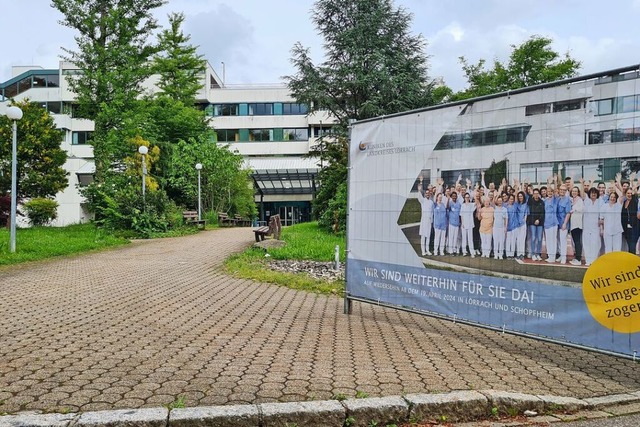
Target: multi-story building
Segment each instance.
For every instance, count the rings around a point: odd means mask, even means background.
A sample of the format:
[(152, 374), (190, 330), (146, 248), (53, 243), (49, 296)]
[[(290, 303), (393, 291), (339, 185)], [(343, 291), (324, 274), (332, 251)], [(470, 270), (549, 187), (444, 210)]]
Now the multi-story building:
[[(446, 183), (454, 183), (460, 174), (475, 182), (479, 180), (481, 170), (488, 168), (493, 161), (507, 161), (507, 177), (535, 183), (544, 183), (555, 174), (576, 179), (612, 181), (619, 172), (623, 180), (640, 171), (640, 72), (637, 65), (512, 91), (431, 108), (421, 114), (421, 120), (430, 120), (435, 124), (428, 133), (436, 144), (433, 152), (425, 165), (425, 173), (433, 178), (442, 177)], [(444, 116), (454, 114), (454, 120), (442, 120)]]
[[(334, 121), (326, 114), (308, 114), (308, 106), (295, 103), (285, 86), (246, 86), (226, 85), (208, 63), (203, 78), (203, 85), (196, 97), (196, 104), (205, 111), (218, 144), (228, 145), (229, 149), (244, 156), (247, 167), (254, 169), (253, 178), (261, 220), (266, 220), (271, 214), (279, 213), (285, 225), (310, 220), (312, 202), (317, 184), (318, 160), (307, 156), (318, 136), (329, 131)], [(27, 99), (40, 104), (52, 114), (57, 127), (66, 131), (61, 146), (69, 155), (64, 167), (69, 173), (69, 186), (55, 197), (60, 205), (55, 226), (88, 221), (91, 217), (77, 188), (90, 182), (94, 173), (93, 150), (89, 143), (94, 126), (92, 121), (73, 117), (75, 95), (67, 84), (66, 75), (77, 72), (77, 68), (67, 62), (61, 62), (59, 69), (45, 69), (36, 66), (14, 67), (11, 79), (0, 84), (0, 115), (8, 105), (10, 99), (20, 100)], [(151, 77), (145, 84), (145, 91), (152, 92), (156, 90), (157, 77)]]

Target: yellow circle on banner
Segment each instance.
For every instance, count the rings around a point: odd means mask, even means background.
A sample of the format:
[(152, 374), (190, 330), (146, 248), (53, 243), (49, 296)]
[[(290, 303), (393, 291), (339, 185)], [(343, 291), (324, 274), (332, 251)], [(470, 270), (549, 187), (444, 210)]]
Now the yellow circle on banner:
[(587, 270), (584, 277), (582, 287), (585, 302), (592, 316), (601, 324), (607, 328), (620, 333), (634, 333), (640, 331), (640, 257), (627, 252), (612, 252), (599, 257)]

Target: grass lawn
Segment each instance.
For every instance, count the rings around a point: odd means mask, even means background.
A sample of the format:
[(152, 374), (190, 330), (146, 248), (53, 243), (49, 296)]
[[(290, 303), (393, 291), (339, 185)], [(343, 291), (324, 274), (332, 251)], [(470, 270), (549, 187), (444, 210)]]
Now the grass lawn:
[(334, 260), (335, 246), (339, 245), (341, 262), (345, 262), (345, 255), (346, 237), (327, 233), (319, 228), (317, 222), (299, 224), (283, 228), (281, 238), (287, 245), (282, 248), (268, 249), (269, 258), (264, 249), (250, 248), (242, 253), (234, 255), (227, 260), (225, 264), (226, 272), (235, 276), (285, 286), (291, 288), (325, 294), (342, 294), (344, 290), (344, 281), (329, 282), (311, 278), (305, 274), (290, 274), (271, 270), (268, 265), (269, 259), (286, 260), (309, 260), (325, 262), (330, 262)]
[(50, 258), (52, 257), (69, 255), (121, 245), (129, 243), (128, 239), (117, 237), (110, 233), (96, 228), (93, 224), (77, 224), (64, 227), (46, 227), (18, 228), (16, 234), (16, 252), (11, 254), (9, 250), (10, 242), (10, 233), (8, 228), (0, 228), (0, 265), (7, 265)]

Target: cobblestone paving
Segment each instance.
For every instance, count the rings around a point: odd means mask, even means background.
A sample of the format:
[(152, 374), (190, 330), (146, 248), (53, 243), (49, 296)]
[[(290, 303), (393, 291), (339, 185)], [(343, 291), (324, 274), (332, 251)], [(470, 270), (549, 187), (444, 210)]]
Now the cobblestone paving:
[(222, 261), (231, 253), (249, 246), (254, 236), (247, 228), (208, 231), (186, 237), (137, 242), (123, 248), (53, 261), (0, 269), (0, 414), (31, 410), (62, 412), (162, 406), (183, 396), (187, 406), (326, 399), (340, 392), (353, 397), (358, 390), (372, 397), (465, 389), (489, 389), (583, 397), (638, 390), (640, 382), (640, 370), (630, 361), (355, 302), (352, 316), (342, 315), (343, 301), (337, 297), (323, 296), (228, 277), (218, 270)]

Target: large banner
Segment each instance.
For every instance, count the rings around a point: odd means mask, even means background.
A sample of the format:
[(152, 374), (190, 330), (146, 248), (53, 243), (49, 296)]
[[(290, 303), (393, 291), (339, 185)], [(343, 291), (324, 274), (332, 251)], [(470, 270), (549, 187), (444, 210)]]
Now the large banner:
[(640, 257), (636, 256), (639, 230), (638, 183), (640, 168), (640, 83), (636, 71), (572, 81), (355, 123), (351, 133), (350, 160), (347, 278), (347, 297), (463, 320), (467, 322), (633, 357), (640, 349)]

